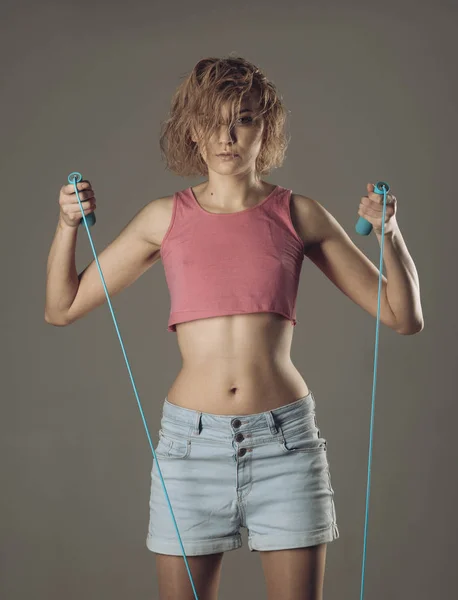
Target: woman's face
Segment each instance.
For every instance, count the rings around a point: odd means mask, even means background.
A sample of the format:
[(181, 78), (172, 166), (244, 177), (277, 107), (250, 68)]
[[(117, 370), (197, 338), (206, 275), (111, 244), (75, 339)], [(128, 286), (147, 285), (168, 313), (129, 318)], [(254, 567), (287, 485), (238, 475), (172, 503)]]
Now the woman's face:
[[(193, 141), (198, 143), (201, 154), (209, 169), (221, 174), (238, 174), (255, 169), (256, 160), (262, 147), (264, 124), (262, 117), (257, 116), (259, 101), (259, 93), (253, 92), (244, 98), (234, 127), (230, 131), (229, 126), (230, 115), (228, 106), (224, 107), (217, 132), (210, 138), (207, 144), (198, 142), (198, 137), (193, 137)], [(220, 153), (228, 153), (232, 155), (225, 158)]]

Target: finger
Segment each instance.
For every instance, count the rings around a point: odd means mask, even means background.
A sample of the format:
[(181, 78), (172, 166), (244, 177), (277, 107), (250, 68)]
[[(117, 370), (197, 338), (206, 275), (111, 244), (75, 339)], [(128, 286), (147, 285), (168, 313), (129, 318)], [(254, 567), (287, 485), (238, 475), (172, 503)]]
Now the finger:
[[(66, 214), (66, 218), (70, 221), (74, 223), (79, 223), (82, 219), (82, 212), (76, 213)], [(87, 208), (89, 209), (84, 210), (84, 215), (86, 216), (93, 212), (91, 208)]]
[[(77, 214), (81, 214), (81, 209), (79, 205), (80, 204), (75, 204), (71, 203), (73, 204), (67, 204), (65, 208), (63, 210), (66, 214), (70, 215)], [(89, 200), (81, 203), (83, 210), (91, 210), (89, 209), (95, 208), (96, 204), (95, 201)]]
[[(95, 209), (95, 207), (91, 207), (89, 208), (84, 210), (84, 214), (86, 215), (94, 211)], [(81, 211), (77, 214), (81, 215)]]
[[(73, 184), (64, 185), (62, 189), (64, 193), (68, 195), (75, 194), (75, 187)], [(91, 188), (91, 185), (89, 181), (82, 181), (77, 184), (77, 187), (78, 191), (83, 190), (85, 190)]]
[[(365, 197), (361, 198), (361, 202), (366, 205), (375, 207), (378, 206), (383, 208), (384, 200), (383, 196), (380, 196), (376, 194), (369, 194), (369, 197)], [(396, 200), (394, 196), (388, 195), (386, 205), (394, 204)]]
[[(366, 207), (360, 208), (358, 214), (366, 218), (368, 217), (372, 219), (378, 219), (381, 223), (382, 213), (380, 210), (375, 210), (371, 208)], [(385, 217), (385, 221), (387, 221), (393, 216), (394, 212), (392, 209), (387, 209)]]
[(383, 203), (383, 200), (384, 196), (380, 194), (377, 194), (373, 192), (371, 193), (369, 193), (368, 197), (373, 201), (377, 202), (378, 203)]
[[(87, 190), (80, 192), (78, 192), (78, 196), (81, 201), (91, 199), (89, 198), (94, 198), (94, 192), (91, 188)], [(79, 201), (78, 200), (75, 193), (72, 199), (72, 201), (77, 203)]]
[[(78, 199), (75, 192), (74, 194), (66, 194), (59, 199), (61, 205), (72, 204), (78, 204)], [(87, 191), (78, 192), (78, 196), (81, 201), (84, 201), (94, 197), (94, 190), (85, 190)]]
[[(360, 210), (364, 213), (376, 218), (381, 218), (383, 211), (379, 208), (375, 208), (364, 206), (365, 207), (360, 207)], [(387, 206), (386, 213), (386, 217), (391, 217), (394, 213), (394, 211), (392, 207)]]
[[(384, 200), (384, 196), (385, 195), (381, 194), (369, 193), (369, 198), (381, 204), (383, 204)], [(396, 199), (394, 195), (390, 194), (387, 194), (387, 204), (393, 203)]]
[(361, 197), (361, 205), (364, 207), (370, 208), (374, 210), (377, 210), (381, 212), (383, 209), (383, 205), (376, 201), (367, 197), (363, 197), (362, 199)]

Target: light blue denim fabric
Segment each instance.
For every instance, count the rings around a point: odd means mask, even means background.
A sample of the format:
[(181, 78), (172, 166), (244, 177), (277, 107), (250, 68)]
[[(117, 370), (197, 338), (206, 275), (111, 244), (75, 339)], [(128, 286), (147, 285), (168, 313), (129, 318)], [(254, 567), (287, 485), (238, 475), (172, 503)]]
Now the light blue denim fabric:
[[(159, 441), (155, 449), (187, 556), (203, 555), (236, 549), (242, 545), (240, 527), (247, 527), (249, 549), (259, 551), (297, 548), (331, 542), (339, 537), (327, 452), (327, 441), (321, 437), (317, 426), (314, 397), (311, 391), (307, 396), (274, 410), (256, 414), (238, 416), (217, 415), (181, 408), (165, 399)], [(150, 520), (146, 544), (149, 550), (160, 554), (181, 555), (180, 546), (154, 460), (151, 475)]]

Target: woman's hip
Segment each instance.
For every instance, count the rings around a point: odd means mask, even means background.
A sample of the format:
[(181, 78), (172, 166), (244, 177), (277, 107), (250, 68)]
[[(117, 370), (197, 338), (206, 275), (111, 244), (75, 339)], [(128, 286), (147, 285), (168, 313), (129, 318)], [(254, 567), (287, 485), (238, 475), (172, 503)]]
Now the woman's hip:
[(169, 461), (171, 469), (175, 458), (179, 462), (189, 462), (210, 468), (214, 465), (217, 470), (226, 462), (232, 467), (236, 462), (244, 460), (247, 468), (261, 470), (268, 459), (270, 469), (277, 461), (279, 465), (284, 457), (307, 456), (316, 464), (326, 457), (327, 442), (322, 436), (317, 424), (315, 399), (311, 391), (306, 396), (274, 409), (251, 414), (220, 415), (177, 406), (165, 398), (156, 453), (158, 457)]

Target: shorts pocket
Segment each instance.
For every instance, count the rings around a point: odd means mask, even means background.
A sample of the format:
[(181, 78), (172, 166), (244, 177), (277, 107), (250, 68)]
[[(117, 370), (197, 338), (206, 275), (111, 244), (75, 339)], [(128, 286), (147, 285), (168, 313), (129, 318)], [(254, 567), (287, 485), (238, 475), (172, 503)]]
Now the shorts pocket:
[(182, 438), (174, 437), (164, 433), (162, 429), (159, 432), (159, 441), (155, 450), (158, 457), (176, 459), (185, 459), (189, 457), (191, 448), (191, 441), (186, 438)]
[(326, 439), (322, 438), (318, 429), (316, 427), (312, 430), (281, 431), (281, 434), (278, 439), (281, 449), (286, 453), (301, 453), (326, 452), (327, 448), (327, 443)]

